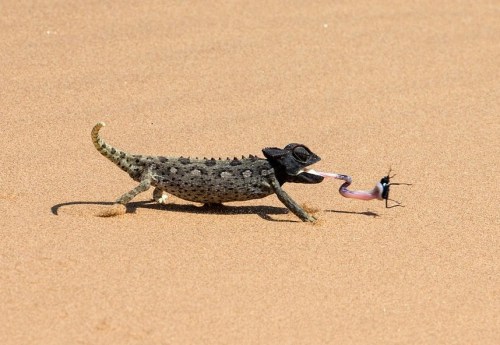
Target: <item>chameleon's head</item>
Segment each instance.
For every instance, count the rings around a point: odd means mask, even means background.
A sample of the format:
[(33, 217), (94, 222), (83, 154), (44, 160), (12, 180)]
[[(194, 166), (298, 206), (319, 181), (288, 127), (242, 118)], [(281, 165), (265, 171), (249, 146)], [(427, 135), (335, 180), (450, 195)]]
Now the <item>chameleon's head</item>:
[(300, 183), (319, 183), (323, 181), (324, 177), (308, 173), (303, 169), (321, 160), (321, 158), (315, 154), (308, 148), (305, 145), (293, 143), (288, 145), (283, 149), (271, 147), (262, 150), (264, 155), (273, 167), (275, 171), (275, 174), (280, 184), (287, 182)]

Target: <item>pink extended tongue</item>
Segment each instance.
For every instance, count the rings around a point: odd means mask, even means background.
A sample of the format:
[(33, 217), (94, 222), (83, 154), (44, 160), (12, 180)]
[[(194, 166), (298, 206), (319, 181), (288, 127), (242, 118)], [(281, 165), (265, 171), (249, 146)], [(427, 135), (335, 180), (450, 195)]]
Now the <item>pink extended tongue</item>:
[(328, 173), (316, 171), (313, 169), (304, 169), (305, 172), (315, 175), (326, 177), (335, 177), (333, 176), (337, 174), (329, 173)]
[(332, 173), (316, 171), (313, 169), (304, 169), (305, 172), (316, 175), (324, 177), (326, 177), (343, 180), (347, 182), (352, 183), (352, 179), (350, 176), (342, 174)]
[(346, 198), (351, 198), (361, 200), (371, 200), (375, 199), (382, 200), (386, 200), (386, 208), (389, 208), (388, 203), (389, 199), (397, 204), (389, 207), (404, 206), (399, 202), (389, 198), (389, 189), (391, 185), (412, 185), (408, 183), (391, 183), (390, 180), (394, 175), (390, 176), (390, 171), (385, 177), (380, 180), (373, 189), (368, 191), (362, 190), (349, 190), (348, 186), (352, 183), (352, 179), (349, 175), (316, 171), (314, 169), (306, 168), (303, 170), (308, 173), (327, 178), (339, 179), (345, 181), (339, 188), (339, 193)]

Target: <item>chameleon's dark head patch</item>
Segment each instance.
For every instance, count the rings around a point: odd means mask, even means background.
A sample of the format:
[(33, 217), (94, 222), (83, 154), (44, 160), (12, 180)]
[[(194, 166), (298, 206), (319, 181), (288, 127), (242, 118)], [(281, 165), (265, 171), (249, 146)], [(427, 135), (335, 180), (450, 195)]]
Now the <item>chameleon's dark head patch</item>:
[(315, 154), (308, 148), (305, 145), (293, 143), (288, 145), (283, 149), (271, 147), (262, 150), (264, 155), (273, 167), (278, 181), (282, 184), (286, 182), (301, 183), (317, 183), (322, 182), (324, 177), (304, 172), (303, 169), (321, 160), (321, 158)]

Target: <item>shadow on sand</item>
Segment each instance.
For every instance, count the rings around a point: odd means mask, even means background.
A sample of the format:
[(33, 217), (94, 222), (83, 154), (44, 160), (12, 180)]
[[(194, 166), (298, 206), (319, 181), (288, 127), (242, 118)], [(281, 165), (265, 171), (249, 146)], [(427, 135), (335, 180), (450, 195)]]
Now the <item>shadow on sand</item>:
[(363, 215), (373, 217), (379, 217), (379, 214), (371, 211), (358, 212), (350, 211), (331, 210), (323, 210), (326, 212), (337, 213), (344, 214), (348, 214)]
[[(188, 213), (195, 214), (239, 215), (244, 214), (255, 214), (267, 221), (282, 222), (299, 222), (299, 220), (274, 219), (270, 215), (282, 215), (290, 213), (285, 207), (263, 206), (243, 206), (221, 205), (207, 205), (199, 206), (192, 204), (159, 204), (153, 201), (139, 201), (137, 202), (131, 202), (126, 205), (127, 213), (133, 213), (139, 208)], [(84, 205), (93, 205), (110, 206), (114, 204), (113, 202), (87, 201), (76, 201), (57, 204), (51, 207), (52, 214), (57, 215), (60, 208), (69, 206)], [(361, 215), (373, 217), (379, 217), (377, 213), (369, 211), (361, 212), (334, 210), (324, 210), (324, 212)]]
[[(286, 208), (267, 206), (242, 206), (220, 205), (207, 205), (199, 206), (192, 204), (159, 204), (153, 201), (141, 201), (137, 202), (131, 202), (126, 205), (127, 213), (133, 213), (139, 208), (178, 212), (197, 214), (237, 215), (246, 214), (255, 214), (265, 220), (279, 222), (299, 222), (294, 220), (283, 220), (273, 219), (270, 215), (279, 215), (288, 214), (289, 212)], [(110, 206), (114, 204), (113, 202), (85, 201), (76, 201), (72, 202), (69, 202), (57, 204), (51, 207), (51, 214), (58, 215), (59, 209), (63, 207), (82, 205), (95, 205)]]

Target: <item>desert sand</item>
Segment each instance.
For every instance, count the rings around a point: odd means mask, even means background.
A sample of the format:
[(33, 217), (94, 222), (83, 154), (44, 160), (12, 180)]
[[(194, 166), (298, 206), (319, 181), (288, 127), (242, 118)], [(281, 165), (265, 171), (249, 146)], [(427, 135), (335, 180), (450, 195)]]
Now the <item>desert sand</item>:
[[(43, 1), (34, 3), (6, 0), (0, 7), (0, 212), (0, 344), (499, 344), (499, 285), (500, 11), (493, 1), (285, 1), (229, 2), (218, 1), (70, 2)], [(98, 120), (108, 124), (100, 133), (108, 142), (131, 153), (227, 157), (261, 153), (262, 147), (304, 143), (322, 158), (315, 169), (352, 175), (354, 189), (370, 189), (392, 167), (395, 182), (412, 182), (412, 186), (393, 186), (390, 196), (406, 206), (386, 209), (382, 201), (347, 200), (338, 194), (339, 181), (328, 181), (315, 185), (286, 184), (284, 188), (296, 201), (318, 211), (316, 224), (302, 223), (274, 197), (230, 204), (213, 212), (171, 196), (167, 206), (151, 204), (151, 190), (136, 197), (123, 217), (101, 218), (94, 215), (137, 184), (93, 148), (89, 131)]]

